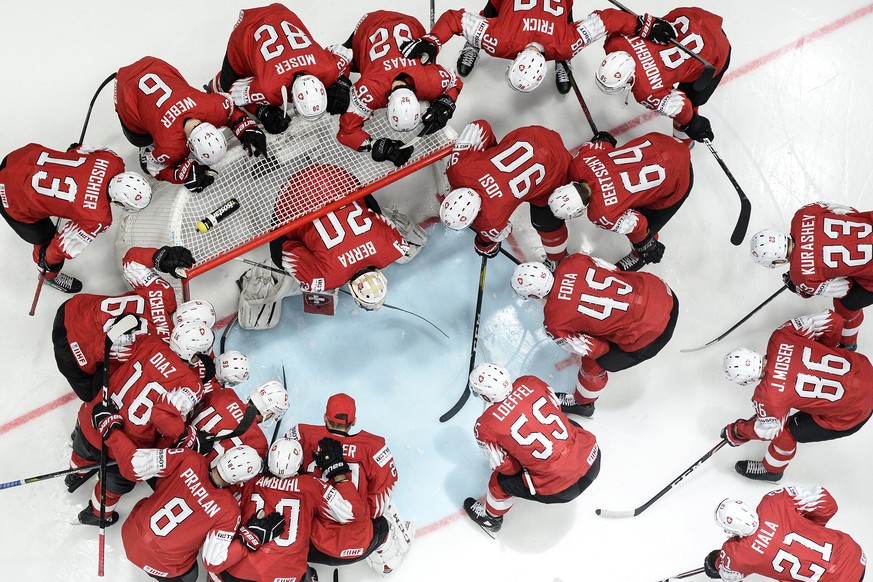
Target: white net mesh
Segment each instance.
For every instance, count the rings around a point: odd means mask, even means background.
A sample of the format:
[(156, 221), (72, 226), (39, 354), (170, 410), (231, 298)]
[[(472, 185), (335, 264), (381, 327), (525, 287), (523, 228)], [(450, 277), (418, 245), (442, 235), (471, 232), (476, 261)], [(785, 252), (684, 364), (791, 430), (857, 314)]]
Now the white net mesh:
[[(267, 135), (269, 157), (248, 157), (240, 145), (230, 148), (224, 160), (213, 168), (220, 172), (214, 183), (201, 193), (192, 193), (182, 186), (159, 182), (154, 188), (151, 204), (139, 213), (126, 215), (119, 226), (116, 243), (118, 259), (131, 247), (159, 247), (165, 245), (183, 245), (191, 251), (199, 266), (208, 264), (229, 251), (259, 239), (269, 240), (269, 233), (295, 220), (302, 218), (371, 184), (382, 181), (387, 184), (398, 170), (390, 162), (374, 163), (369, 152), (358, 153), (336, 141), (339, 116), (325, 116), (313, 123), (295, 117), (288, 130), (279, 135)], [(410, 164), (420, 160), (439, 159), (435, 154), (453, 142), (458, 135), (448, 127), (415, 143)], [(409, 142), (418, 132), (401, 134), (390, 129), (383, 111), (378, 111), (364, 127), (374, 138), (387, 137)], [(197, 223), (231, 199), (236, 197), (241, 207), (205, 233), (197, 231)], [(346, 172), (337, 172), (335, 167), (343, 168)]]

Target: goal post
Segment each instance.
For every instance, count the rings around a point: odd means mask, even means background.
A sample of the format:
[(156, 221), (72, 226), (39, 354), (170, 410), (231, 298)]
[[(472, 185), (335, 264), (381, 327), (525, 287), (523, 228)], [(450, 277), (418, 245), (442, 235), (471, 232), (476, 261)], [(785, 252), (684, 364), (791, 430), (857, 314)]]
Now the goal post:
[[(219, 173), (214, 183), (199, 194), (190, 192), (183, 186), (161, 182), (155, 184), (151, 204), (141, 212), (125, 215), (120, 222), (116, 239), (116, 250), (119, 263), (127, 250), (134, 247), (186, 246), (192, 253), (197, 263), (188, 272), (188, 278), (180, 282), (170, 280), (186, 301), (189, 297), (189, 286), (192, 279), (229, 261), (438, 161), (450, 153), (457, 135), (449, 126), (417, 142), (410, 162), (397, 169), (390, 162), (374, 163), (369, 152), (357, 152), (340, 144), (336, 139), (339, 116), (326, 116), (312, 122), (295, 117), (286, 131), (278, 135), (267, 135), (267, 157), (248, 157), (240, 145), (230, 148), (224, 159), (213, 167)], [(374, 139), (382, 136), (408, 142), (415, 133), (401, 133), (391, 130), (383, 111), (378, 111), (364, 126)], [(198, 230), (197, 223), (227, 204), (233, 197), (240, 206), (204, 232)], [(438, 179), (435, 192), (441, 187)]]

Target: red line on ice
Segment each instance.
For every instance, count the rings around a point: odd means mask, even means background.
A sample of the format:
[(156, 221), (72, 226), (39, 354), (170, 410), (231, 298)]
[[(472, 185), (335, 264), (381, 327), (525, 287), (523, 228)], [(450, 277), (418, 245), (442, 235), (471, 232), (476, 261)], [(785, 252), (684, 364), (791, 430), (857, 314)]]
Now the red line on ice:
[(0, 426), (0, 435), (4, 434), (44, 414), (56, 409), (65, 404), (76, 399), (76, 395), (72, 392), (70, 392), (44, 405), (39, 407)]

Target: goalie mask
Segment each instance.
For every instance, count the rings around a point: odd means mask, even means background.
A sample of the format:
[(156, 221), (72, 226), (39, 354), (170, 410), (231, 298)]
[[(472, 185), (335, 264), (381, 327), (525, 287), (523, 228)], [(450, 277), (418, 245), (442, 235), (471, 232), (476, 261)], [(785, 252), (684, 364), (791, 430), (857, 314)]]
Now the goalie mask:
[(246, 482), (261, 473), (263, 465), (262, 459), (254, 448), (246, 445), (240, 445), (230, 449), (218, 458), (216, 462), (216, 469), (220, 477), (229, 484), (234, 484)]
[(216, 320), (216, 316), (214, 308), (208, 301), (202, 300), (190, 300), (179, 305), (173, 316), (174, 327), (186, 322), (199, 322), (211, 328), (215, 325)]
[(169, 346), (180, 358), (187, 362), (191, 362), (195, 355), (199, 353), (210, 353), (214, 340), (214, 335), (211, 329), (200, 322), (193, 322), (185, 322), (175, 327), (170, 337)]
[(750, 241), (750, 250), (753, 260), (757, 263), (771, 269), (775, 268), (788, 262), (789, 237), (783, 233), (770, 229), (764, 229), (753, 236)]
[(612, 95), (621, 93), (627, 87), (632, 87), (634, 81), (635, 69), (635, 63), (633, 57), (628, 53), (624, 51), (617, 51), (607, 54), (599, 66), (595, 74), (595, 83), (600, 90), (606, 94)]
[(527, 262), (519, 265), (513, 270), (511, 281), (511, 287), (520, 298), (527, 299), (532, 297), (539, 298), (545, 298), (552, 289), (554, 281), (554, 276), (544, 264), (539, 262)]
[(288, 438), (280, 438), (271, 446), (268, 452), (267, 461), (269, 471), (274, 475), (280, 478), (288, 478), (297, 475), (302, 464), (303, 458), (303, 452), (300, 443), (296, 440)]
[(236, 351), (229, 351), (222, 354), (215, 359), (215, 376), (219, 383), (224, 386), (229, 387), (235, 386), (247, 380), (250, 374), (250, 366), (248, 358), (240, 352)]
[(590, 201), (590, 187), (585, 183), (572, 182), (556, 189), (548, 198), (548, 206), (557, 219), (566, 220), (577, 218), (585, 214), (588, 205)]
[(471, 225), (480, 212), (482, 203), (480, 195), (470, 188), (458, 188), (451, 191), (440, 206), (439, 214), (442, 222), (449, 228), (453, 230), (461, 230)]
[(285, 388), (280, 382), (274, 380), (260, 384), (252, 393), (249, 399), (252, 404), (257, 408), (264, 422), (274, 419), (277, 420), (281, 419), (289, 407), (289, 401), (287, 392)]
[(147, 181), (141, 176), (134, 172), (123, 172), (113, 177), (109, 182), (108, 191), (109, 196), (113, 203), (120, 204), (127, 212), (137, 212), (146, 208), (150, 202), (151, 198), (151, 187)]
[(763, 356), (757, 352), (744, 348), (739, 348), (730, 352), (724, 357), (723, 364), (723, 370), (726, 378), (731, 381), (741, 385), (745, 386), (759, 382), (763, 377)]
[(388, 99), (387, 110), (389, 125), (396, 131), (404, 132), (413, 130), (419, 123), (421, 115), (421, 108), (418, 100), (413, 91), (405, 87), (401, 87), (391, 92)]
[(506, 71), (506, 79), (509, 85), (513, 90), (525, 93), (535, 90), (542, 82), (545, 76), (546, 70), (546, 60), (543, 54), (538, 50), (532, 46), (528, 46), (518, 54), (508, 67)]
[(292, 93), (294, 106), (299, 115), (308, 120), (313, 121), (321, 117), (327, 110), (327, 97), (325, 88), (322, 82), (317, 78), (311, 75), (299, 75), (294, 81), (292, 85)]
[(188, 138), (188, 146), (191, 153), (198, 162), (210, 166), (219, 163), (225, 156), (227, 149), (226, 139), (223, 133), (213, 125), (207, 122), (201, 122), (192, 130)]
[(757, 531), (759, 524), (759, 518), (755, 510), (748, 504), (742, 501), (728, 498), (723, 500), (716, 508), (714, 516), (716, 522), (728, 535), (745, 537), (753, 534)]
[(490, 363), (484, 363), (475, 367), (469, 376), (469, 381), (472, 392), (487, 402), (499, 402), (505, 399), (509, 395), (513, 388), (511, 379), (507, 371), (504, 367)]
[(349, 287), (353, 298), (356, 303), (365, 310), (372, 311), (378, 310), (384, 304), (387, 293), (387, 287), (388, 283), (386, 277), (379, 269), (371, 268), (355, 276), (349, 283)]

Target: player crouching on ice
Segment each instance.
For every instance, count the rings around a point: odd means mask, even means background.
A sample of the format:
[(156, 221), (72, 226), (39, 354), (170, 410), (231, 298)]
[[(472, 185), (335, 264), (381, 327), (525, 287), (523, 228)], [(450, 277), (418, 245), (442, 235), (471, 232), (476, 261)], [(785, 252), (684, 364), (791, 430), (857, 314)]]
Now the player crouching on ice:
[(274, 276), (275, 269), (257, 267), (247, 272), (241, 280), (241, 292), (239, 304), (239, 324), (246, 329), (266, 329), (274, 327), (279, 321), (281, 314), (281, 301), (284, 297), (303, 294), (305, 312), (334, 315), (340, 287), (348, 282), (352, 297), (359, 306), (367, 310), (377, 310), (383, 305), (387, 292), (387, 279), (380, 270), (392, 263), (404, 264), (414, 258), (427, 241), (427, 232), (404, 215), (394, 210), (383, 216), (357, 202), (353, 202), (270, 243), (272, 260), (288, 274)]
[[(481, 502), (469, 497), (462, 504), (468, 516), (490, 535), (501, 529), (504, 515), (510, 510), (516, 497), (549, 504), (570, 502), (590, 486), (599, 474), (601, 458), (595, 436), (577, 425), (561, 411), (559, 400), (548, 384), (533, 376), (522, 376), (513, 383), (505, 367), (486, 362), (475, 367), (468, 378), (472, 392), (489, 404), (474, 426), (476, 441), (491, 465), (492, 472), (485, 501)], [(537, 437), (522, 440), (516, 437), (520, 433)]]

